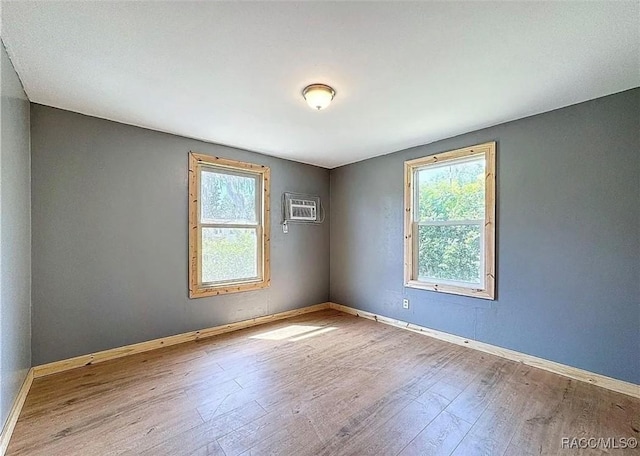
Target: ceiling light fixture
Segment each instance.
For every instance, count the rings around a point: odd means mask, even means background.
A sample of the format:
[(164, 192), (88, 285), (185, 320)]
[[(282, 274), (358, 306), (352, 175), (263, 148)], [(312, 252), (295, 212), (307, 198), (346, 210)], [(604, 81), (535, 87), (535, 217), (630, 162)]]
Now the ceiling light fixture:
[(302, 94), (309, 106), (314, 109), (321, 110), (327, 107), (333, 99), (335, 95), (335, 90), (329, 86), (324, 84), (311, 84), (303, 89)]

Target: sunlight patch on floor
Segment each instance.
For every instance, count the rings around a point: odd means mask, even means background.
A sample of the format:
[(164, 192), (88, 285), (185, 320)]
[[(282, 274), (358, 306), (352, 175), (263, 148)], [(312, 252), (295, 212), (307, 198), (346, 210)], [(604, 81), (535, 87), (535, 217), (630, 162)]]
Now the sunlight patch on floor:
[(252, 339), (271, 340), (275, 341), (280, 340), (289, 339), (292, 341), (297, 341), (329, 332), (336, 329), (335, 327), (328, 327), (305, 325), (289, 325), (289, 326), (248, 337)]
[(309, 332), (305, 334), (289, 339), (292, 341), (297, 341), (312, 337), (332, 331), (338, 329), (335, 327), (324, 327), (324, 328)]

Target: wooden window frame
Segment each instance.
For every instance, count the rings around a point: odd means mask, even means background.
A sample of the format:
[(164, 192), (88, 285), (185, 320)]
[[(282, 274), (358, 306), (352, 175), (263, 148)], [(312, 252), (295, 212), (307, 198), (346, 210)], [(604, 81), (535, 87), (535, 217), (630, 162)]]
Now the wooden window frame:
[[(496, 183), (496, 142), (489, 142), (483, 144), (445, 152), (417, 159), (405, 161), (404, 172), (404, 200), (405, 208), (404, 231), (404, 283), (406, 287), (493, 300), (495, 299), (496, 268), (495, 259), (495, 243)], [(417, 280), (417, 236), (414, 235), (417, 224), (414, 220), (415, 209), (414, 184), (415, 170), (430, 165), (480, 155), (485, 156), (485, 208), (484, 231), (484, 286), (480, 288), (461, 286), (444, 282)]]
[[(189, 298), (196, 298), (261, 289), (270, 286), (270, 168), (266, 166), (206, 155), (194, 152), (189, 152), (189, 180), (188, 184), (189, 198)], [(262, 272), (258, 280), (227, 282), (215, 285), (202, 284), (200, 280), (201, 274), (201, 258), (200, 254), (201, 236), (201, 226), (199, 218), (200, 204), (200, 176), (202, 168), (209, 168), (240, 172), (246, 174), (254, 174), (261, 179), (262, 211), (258, 232), (262, 234), (262, 249), (259, 255), (258, 268)]]

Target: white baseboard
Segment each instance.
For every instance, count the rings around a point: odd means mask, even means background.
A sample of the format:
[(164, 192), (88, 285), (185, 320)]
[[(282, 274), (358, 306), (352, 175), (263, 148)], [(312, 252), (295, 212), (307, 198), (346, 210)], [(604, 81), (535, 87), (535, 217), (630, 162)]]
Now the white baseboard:
[(518, 362), (581, 381), (634, 397), (640, 399), (640, 385), (623, 381), (595, 373), (523, 353), (443, 332), (353, 308), (331, 302), (328, 306), (332, 309), (400, 328), (432, 337), (458, 345), (467, 347)]
[(11, 409), (0, 435), (0, 456), (4, 456), (8, 447), (13, 431), (15, 427), (34, 378), (34, 373), (32, 367), (27, 373), (27, 375), (20, 389)]

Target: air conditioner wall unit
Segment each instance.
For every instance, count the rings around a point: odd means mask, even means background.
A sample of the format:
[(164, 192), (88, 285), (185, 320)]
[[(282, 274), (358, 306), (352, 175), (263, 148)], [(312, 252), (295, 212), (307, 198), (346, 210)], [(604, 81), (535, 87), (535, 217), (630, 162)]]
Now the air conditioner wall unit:
[(289, 192), (285, 192), (283, 196), (283, 223), (295, 222), (300, 223), (322, 223), (324, 216), (321, 204), (320, 198), (317, 196)]
[(289, 208), (290, 220), (303, 221), (317, 221), (317, 205), (314, 200), (296, 199), (289, 199)]

